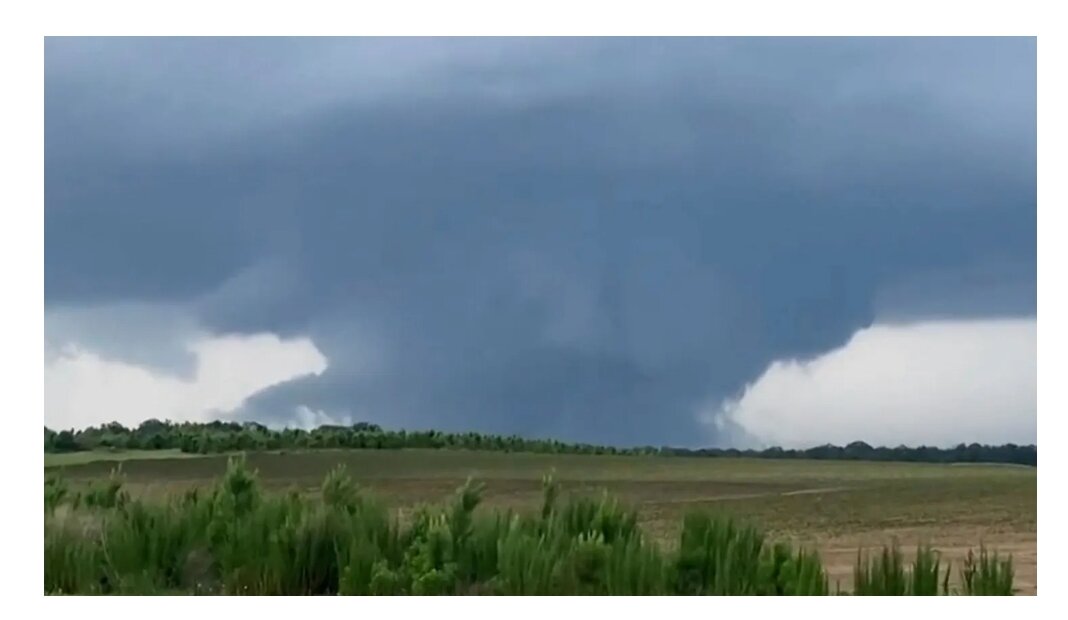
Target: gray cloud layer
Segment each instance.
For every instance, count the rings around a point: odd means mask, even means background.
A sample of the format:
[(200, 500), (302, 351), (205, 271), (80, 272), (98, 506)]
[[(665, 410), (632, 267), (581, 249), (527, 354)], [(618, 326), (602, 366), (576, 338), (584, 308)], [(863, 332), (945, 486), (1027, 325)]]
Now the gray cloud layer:
[(289, 416), (298, 405), (331, 412), (361, 411), (386, 424), (512, 431), (627, 443), (694, 443), (699, 404), (736, 393), (775, 359), (827, 352), (879, 317), (1032, 316), (1035, 311), (1035, 43), (1030, 39), (326, 40), (49, 40), (46, 44), (46, 306), (60, 308), (129, 300), (182, 306), (210, 331), (310, 336), (331, 363), (324, 375), (268, 389), (250, 402), (247, 416)]

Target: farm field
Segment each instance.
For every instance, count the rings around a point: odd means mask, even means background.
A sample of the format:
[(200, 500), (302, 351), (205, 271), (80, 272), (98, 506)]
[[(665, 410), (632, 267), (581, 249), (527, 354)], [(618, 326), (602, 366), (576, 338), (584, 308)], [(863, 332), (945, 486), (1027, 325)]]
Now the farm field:
[(44, 467), (77, 465), (95, 462), (108, 462), (113, 463), (130, 460), (157, 459), (170, 459), (193, 458), (200, 455), (184, 453), (178, 450), (95, 450), (64, 453), (44, 453)]
[[(1036, 469), (1016, 466), (713, 458), (570, 455), (432, 450), (321, 450), (301, 452), (249, 453), (248, 462), (268, 490), (317, 491), (327, 471), (342, 463), (361, 486), (371, 490), (404, 517), (420, 504), (442, 501), (470, 476), (485, 483), (483, 508), (536, 509), (542, 497), (541, 477), (551, 470), (566, 494), (610, 493), (638, 510), (641, 527), (667, 546), (676, 541), (683, 514), (696, 507), (750, 520), (771, 534), (820, 551), (832, 580), (849, 589), (858, 548), (874, 548), (898, 539), (907, 554), (918, 544), (928, 543), (954, 562), (981, 543), (1004, 554), (1012, 553), (1016, 569), (1016, 584), (1021, 594), (1035, 594), (1037, 572)], [(159, 498), (211, 483), (226, 471), (227, 455), (118, 453), (63, 455), (67, 461), (45, 461), (48, 471), (60, 471), (73, 487), (109, 475), (120, 457), (127, 490), (136, 497)]]

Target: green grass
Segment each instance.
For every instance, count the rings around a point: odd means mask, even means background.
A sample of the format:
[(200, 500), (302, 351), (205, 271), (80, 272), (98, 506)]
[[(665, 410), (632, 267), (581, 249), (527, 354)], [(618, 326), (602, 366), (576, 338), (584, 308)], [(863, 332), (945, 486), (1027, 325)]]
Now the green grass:
[(95, 450), (88, 451), (61, 453), (44, 453), (44, 464), (46, 468), (53, 467), (78, 465), (96, 462), (110, 462), (134, 460), (157, 459), (165, 460), (195, 458), (201, 455), (183, 453), (178, 450)]
[[(664, 546), (644, 532), (636, 510), (607, 493), (562, 495), (560, 483), (548, 475), (539, 481), (540, 501), (529, 510), (479, 509), (485, 488), (469, 480), (437, 505), (423, 505), (402, 521), (340, 468), (329, 471), (314, 494), (264, 492), (258, 474), (242, 459), (232, 459), (219, 481), (157, 501), (128, 496), (117, 471), (104, 480), (93, 480), (87, 493), (66, 488), (66, 481), (54, 473), (46, 478), (45, 561), (44, 591), (49, 594), (307, 594), (696, 595), (824, 595), (832, 593), (829, 575), (817, 553), (773, 538), (749, 521), (705, 510), (687, 510), (674, 545)], [(858, 594), (1013, 594), (1013, 559), (970, 554), (961, 569), (964, 586), (951, 587), (940, 571), (941, 559), (926, 547), (907, 565), (895, 544), (871, 561), (859, 555), (855, 569)]]
[[(454, 479), (474, 474), (483, 479), (539, 480), (546, 468), (553, 468), (561, 479), (588, 481), (702, 481), (711, 478), (726, 482), (761, 483), (839, 483), (879, 480), (919, 480), (1034, 479), (1036, 470), (1031, 468), (976, 464), (965, 467), (946, 464), (883, 462), (733, 458), (630, 456), (516, 453), (421, 449), (385, 450), (354, 450), (277, 451), (249, 453), (248, 459), (262, 470), (266, 480), (277, 479), (293, 480), (319, 478), (337, 463), (344, 463), (359, 476), (382, 478)], [(104, 460), (137, 460), (137, 467), (154, 476), (213, 477), (225, 471), (228, 455), (192, 455), (174, 451), (84, 452), (47, 455), (46, 465), (82, 465)], [(89, 475), (110, 470), (108, 465), (83, 470)], [(176, 459), (192, 459), (180, 464), (168, 463)]]
[[(327, 450), (289, 453), (250, 453), (247, 460), (268, 490), (316, 489), (325, 474), (337, 465), (345, 465), (360, 484), (373, 489), (390, 505), (404, 507), (442, 498), (469, 476), (486, 482), (486, 504), (519, 508), (540, 502), (540, 478), (551, 469), (568, 490), (595, 492), (606, 490), (640, 507), (651, 516), (662, 514), (672, 522), (689, 508), (712, 507), (755, 517), (774, 531), (842, 533), (878, 528), (896, 528), (944, 523), (1034, 530), (1036, 507), (1036, 474), (1033, 468), (928, 464), (714, 458), (518, 454), (436, 450)], [(164, 493), (207, 484), (224, 473), (228, 456), (181, 457), (142, 459), (130, 452), (122, 466), (131, 492)], [(64, 464), (59, 471), (74, 482), (107, 477), (115, 463), (98, 460)]]
[[(249, 453), (248, 464), (259, 472), (259, 483), (269, 496), (295, 491), (306, 497), (317, 496), (325, 474), (343, 464), (354, 480), (404, 523), (413, 518), (420, 505), (444, 501), (470, 476), (485, 483), (478, 512), (540, 510), (543, 501), (542, 476), (553, 469), (563, 502), (574, 496), (599, 496), (604, 492), (635, 508), (644, 535), (667, 550), (677, 546), (686, 513), (702, 511), (759, 524), (769, 536), (820, 551), (832, 580), (850, 589), (858, 546), (879, 550), (898, 536), (910, 561), (916, 545), (929, 543), (942, 549), (945, 561), (963, 562), (969, 546), (983, 544), (1011, 548), (1016, 555), (1016, 583), (1026, 592), (1034, 592), (1036, 577), (1036, 469), (982, 464), (963, 467), (939, 464), (714, 458), (566, 455), (416, 449), (412, 450), (325, 450), (279, 453)], [(134, 497), (162, 501), (195, 488), (205, 492), (226, 471), (227, 456), (139, 459), (132, 452), (122, 464), (126, 490)], [(116, 462), (95, 461), (49, 468), (48, 472), (61, 472), (74, 492), (88, 492), (89, 485), (107, 479)], [(951, 579), (957, 585), (963, 576), (956, 570)]]

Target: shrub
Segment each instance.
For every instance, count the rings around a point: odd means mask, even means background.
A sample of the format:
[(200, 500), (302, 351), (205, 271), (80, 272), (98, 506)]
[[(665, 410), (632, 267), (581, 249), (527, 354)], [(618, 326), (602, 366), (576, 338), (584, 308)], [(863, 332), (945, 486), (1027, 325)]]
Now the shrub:
[[(305, 497), (298, 493), (262, 494), (257, 475), (242, 458), (234, 458), (212, 489), (188, 491), (159, 504), (130, 498), (122, 491), (118, 470), (60, 514), (53, 509), (68, 495), (58, 476), (46, 480), (45, 555), (45, 592), (51, 594), (146, 594), (157, 593), (425, 595), (488, 593), (510, 595), (658, 595), (663, 594), (828, 595), (827, 576), (818, 555), (781, 542), (771, 543), (759, 529), (726, 517), (697, 512), (685, 515), (677, 549), (668, 554), (642, 536), (635, 513), (608, 496), (559, 498), (559, 488), (549, 475), (544, 479), (541, 511), (524, 514), (502, 511), (478, 512), (483, 487), (469, 480), (442, 506), (421, 508), (404, 528), (372, 497), (360, 491), (342, 468), (325, 476), (318, 496)], [(873, 557), (857, 556), (856, 594), (931, 594), (948, 593), (949, 572), (942, 573), (938, 554), (923, 546), (908, 567), (896, 543)], [(970, 554), (962, 570), (963, 594), (1012, 594), (1012, 559), (1002, 560), (981, 548), (978, 557)]]

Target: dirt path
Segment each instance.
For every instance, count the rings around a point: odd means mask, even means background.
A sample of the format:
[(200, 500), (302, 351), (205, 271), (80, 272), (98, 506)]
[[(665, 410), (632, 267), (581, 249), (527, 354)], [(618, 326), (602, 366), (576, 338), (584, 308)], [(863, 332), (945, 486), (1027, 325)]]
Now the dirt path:
[(734, 494), (724, 494), (704, 497), (682, 498), (669, 500), (659, 499), (647, 500), (642, 503), (662, 505), (673, 504), (706, 503), (720, 501), (740, 500), (774, 496), (785, 497), (802, 495), (834, 493), (846, 491), (851, 487), (825, 487), (823, 488), (812, 488), (778, 492), (769, 492)]

